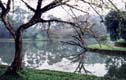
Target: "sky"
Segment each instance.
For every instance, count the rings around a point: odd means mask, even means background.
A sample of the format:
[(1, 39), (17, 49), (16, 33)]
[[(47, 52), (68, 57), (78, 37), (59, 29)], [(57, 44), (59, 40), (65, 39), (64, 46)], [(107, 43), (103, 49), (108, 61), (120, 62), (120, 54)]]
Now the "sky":
[[(46, 13), (45, 15), (50, 15), (48, 14), (52, 15), (62, 18), (70, 18), (71, 17), (70, 14), (72, 15), (72, 14), (69, 8), (68, 7), (64, 7), (65, 9), (65, 11), (62, 7), (58, 7), (56, 8), (51, 10)], [(79, 6), (80, 6), (79, 9), (82, 9), (89, 12), (91, 15), (97, 15), (97, 14), (91, 7), (90, 8), (88, 4), (83, 4), (85, 3), (78, 2)], [(112, 0), (117, 7), (122, 10), (125, 10), (125, 6), (126, 0)], [(101, 9), (97, 9), (98, 12), (102, 15), (104, 15), (108, 13), (110, 11), (106, 9), (105, 10), (104, 8), (102, 12)], [(74, 12), (77, 16), (79, 15), (83, 15), (85, 14), (81, 12), (76, 10), (73, 10)], [(45, 3), (42, 4), (44, 4), (48, 3), (54, 0), (45, 0)], [(34, 7), (35, 6), (35, 2), (31, 1), (30, 0), (30, 5), (31, 3)], [(76, 4), (74, 1), (74, 0), (69, 3), (71, 4)], [(103, 1), (108, 1), (106, 0), (105, 0)], [(106, 4), (108, 5), (107, 2)], [(86, 0), (88, 1), (90, 0)], [(95, 1), (97, 0), (93, 0)]]
[[(70, 18), (71, 17), (70, 14), (72, 15), (72, 14), (69, 8), (68, 7), (64, 7), (65, 9), (65, 11), (62, 7), (59, 7), (55, 8), (51, 10), (44, 14), (42, 15), (45, 16), (52, 15), (56, 16), (60, 18)], [(88, 4), (84, 4), (80, 2), (78, 2), (79, 6), (80, 6), (79, 9), (82, 9), (89, 12), (91, 15), (97, 15), (97, 14), (91, 7), (90, 8)], [(117, 7), (122, 10), (125, 10), (125, 6), (126, 0), (112, 0)], [(30, 4), (32, 7), (36, 7), (37, 1), (38, 0), (24, 0), (29, 3), (27, 4)], [(26, 7), (22, 2), (18, 2), (21, 0), (15, 0), (15, 6), (20, 5), (20, 7), (21, 7), (25, 9), (26, 9)], [(100, 10), (102, 9), (97, 9), (98, 12), (102, 15), (104, 15), (108, 13), (110, 11), (108, 10), (104, 8), (105, 9)], [(85, 14), (81, 12), (76, 10), (72, 10), (76, 13), (77, 17), (78, 15), (82, 15)], [(47, 4), (51, 2), (52, 1), (54, 0), (44, 0), (44, 3), (42, 4)], [(73, 1), (75, 0), (73, 0), (68, 4), (77, 4)], [(1, 1), (5, 2), (8, 0), (3, 0)], [(107, 3), (107, 0), (103, 0), (106, 1)], [(108, 5), (110, 4), (105, 3)], [(86, 0), (88, 1), (90, 0)], [(95, 1), (97, 0), (93, 0)]]

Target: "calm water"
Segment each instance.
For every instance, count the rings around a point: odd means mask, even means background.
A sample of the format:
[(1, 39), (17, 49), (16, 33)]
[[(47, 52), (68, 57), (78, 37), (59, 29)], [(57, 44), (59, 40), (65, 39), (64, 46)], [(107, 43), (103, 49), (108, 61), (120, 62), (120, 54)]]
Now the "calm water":
[[(91, 72), (90, 74), (96, 75), (99, 76), (115, 76), (119, 77), (124, 78), (126, 79), (126, 59), (125, 55), (103, 55), (99, 53), (94, 53), (88, 52), (79, 56), (80, 50), (78, 47), (74, 47), (69, 45), (63, 45), (62, 43), (58, 42), (37, 41), (36, 41), (25, 41), (23, 45), (24, 46), (23, 48), (24, 58), (23, 62), (24, 66), (32, 68), (41, 69), (46, 69), (63, 71), (68, 72), (73, 72), (76, 70), (80, 62), (80, 66), (82, 66), (87, 70)], [(9, 64), (12, 62), (14, 55), (14, 43), (12, 42), (6, 42), (2, 41), (4, 42), (0, 42), (0, 64)], [(84, 73), (85, 73), (82, 67), (81, 72)]]

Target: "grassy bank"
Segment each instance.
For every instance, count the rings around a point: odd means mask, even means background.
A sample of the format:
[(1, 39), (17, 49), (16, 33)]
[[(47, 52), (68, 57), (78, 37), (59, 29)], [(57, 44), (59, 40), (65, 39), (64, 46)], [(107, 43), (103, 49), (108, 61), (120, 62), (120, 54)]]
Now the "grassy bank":
[[(36, 70), (30, 69), (26, 69), (24, 70), (19, 72), (19, 76), (9, 75), (5, 75), (4, 78), (5, 76), (5, 80), (111, 80), (109, 79), (105, 79), (101, 77), (92, 76), (79, 74), (64, 72), (57, 71), (43, 70)], [(5, 72), (6, 66), (0, 66), (0, 75), (1, 75)]]
[(93, 44), (95, 45), (90, 45), (86, 48), (94, 49), (105, 50), (118, 51), (126, 51), (126, 48), (122, 47), (114, 47), (109, 45), (99, 44), (101, 45), (97, 44)]

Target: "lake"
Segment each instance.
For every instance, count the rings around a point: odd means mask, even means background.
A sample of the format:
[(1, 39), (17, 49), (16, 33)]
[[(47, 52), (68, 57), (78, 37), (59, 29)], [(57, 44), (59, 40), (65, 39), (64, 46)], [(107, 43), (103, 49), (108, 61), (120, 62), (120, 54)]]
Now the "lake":
[[(88, 72), (88, 71), (92, 73), (88, 73), (89, 74), (99, 76), (111, 76), (124, 77), (126, 80), (125, 76), (126, 72), (126, 55), (104, 55), (106, 54), (88, 52), (84, 53), (80, 55), (79, 55), (81, 50), (78, 47), (64, 44), (61, 43), (56, 41), (52, 42), (44, 41), (24, 41), (23, 44), (23, 52), (24, 56), (23, 61), (23, 65), (26, 67), (38, 69), (45, 69), (62, 71), (69, 72), (74, 72), (75, 70), (79, 72), (80, 71), (81, 73), (85, 73), (84, 68)], [(0, 41), (0, 64), (3, 64), (7, 65), (11, 63), (13, 59), (14, 55), (14, 45), (13, 41)]]

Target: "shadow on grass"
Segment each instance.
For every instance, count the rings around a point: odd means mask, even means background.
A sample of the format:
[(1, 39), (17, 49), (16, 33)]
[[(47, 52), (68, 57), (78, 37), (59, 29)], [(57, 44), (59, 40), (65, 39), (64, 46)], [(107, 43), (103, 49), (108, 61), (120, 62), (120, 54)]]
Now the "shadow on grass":
[(29, 69), (25, 69), (18, 72), (16, 73), (18, 74), (14, 74), (10, 73), (12, 74), (8, 73), (5, 73), (5, 71), (6, 71), (4, 67), (0, 67), (0, 73), (1, 77), (0, 75), (0, 80), (113, 80), (111, 79), (102, 77), (98, 77), (91, 75), (86, 75), (73, 73), (67, 72), (55, 71), (45, 70), (41, 70)]
[(7, 74), (5, 73), (0, 76), (0, 80), (24, 80), (23, 77), (19, 76), (21, 75), (15, 74)]
[(19, 75), (21, 74), (15, 73), (16, 74), (12, 73), (6, 73), (6, 70), (8, 66), (4, 65), (0, 65), (0, 80), (24, 80), (22, 76)]

